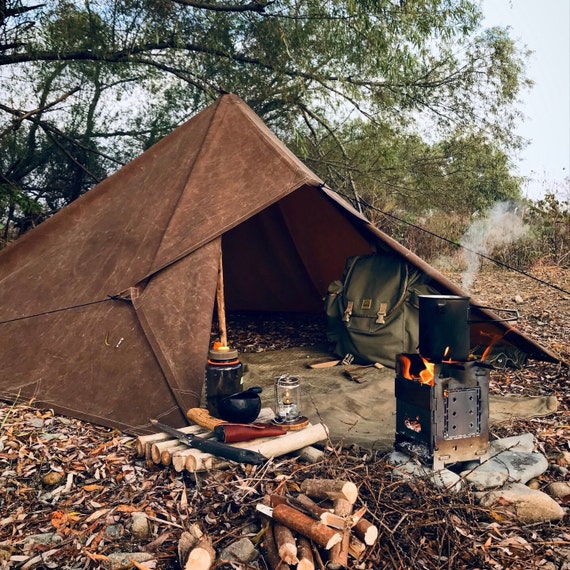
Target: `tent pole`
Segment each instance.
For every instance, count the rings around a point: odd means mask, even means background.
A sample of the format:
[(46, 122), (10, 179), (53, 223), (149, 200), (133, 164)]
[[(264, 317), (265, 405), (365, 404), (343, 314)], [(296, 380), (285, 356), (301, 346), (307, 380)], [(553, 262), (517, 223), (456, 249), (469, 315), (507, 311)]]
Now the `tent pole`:
[(217, 305), (218, 321), (220, 333), (220, 341), (223, 346), (228, 346), (227, 341), (226, 314), (225, 316), (224, 286), (222, 253), (220, 250), (220, 255), (217, 288), (216, 295)]

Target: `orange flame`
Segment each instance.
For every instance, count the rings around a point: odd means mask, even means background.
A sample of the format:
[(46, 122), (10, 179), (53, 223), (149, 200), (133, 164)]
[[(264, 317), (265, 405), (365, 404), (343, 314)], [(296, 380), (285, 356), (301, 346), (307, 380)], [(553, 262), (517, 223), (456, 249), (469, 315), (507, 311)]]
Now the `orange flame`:
[(422, 365), (413, 367), (415, 368), (419, 368), (419, 370), (412, 372), (412, 359), (408, 356), (401, 354), (399, 357), (399, 374), (406, 379), (417, 380), (421, 383), (430, 385), (434, 385), (435, 381), (435, 364), (428, 361), (420, 355), (416, 355), (417, 361), (413, 364)]

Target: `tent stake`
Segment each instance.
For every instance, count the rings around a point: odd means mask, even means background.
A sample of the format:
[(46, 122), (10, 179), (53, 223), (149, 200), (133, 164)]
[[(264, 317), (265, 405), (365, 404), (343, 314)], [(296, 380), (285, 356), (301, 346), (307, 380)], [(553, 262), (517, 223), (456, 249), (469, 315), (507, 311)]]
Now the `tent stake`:
[(227, 341), (227, 334), (225, 309), (224, 292), (223, 264), (222, 259), (222, 252), (220, 252), (220, 256), (217, 289), (216, 293), (217, 305), (218, 321), (220, 332), (220, 341), (223, 346), (228, 346)]

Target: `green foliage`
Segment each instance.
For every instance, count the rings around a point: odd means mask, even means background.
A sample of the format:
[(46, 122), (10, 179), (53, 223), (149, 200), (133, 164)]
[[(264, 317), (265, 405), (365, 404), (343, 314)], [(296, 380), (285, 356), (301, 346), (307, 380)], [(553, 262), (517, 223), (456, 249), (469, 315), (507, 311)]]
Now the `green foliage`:
[[(49, 215), (144, 150), (225, 91), (237, 93), (333, 187), (350, 196), (390, 211), (417, 213), (452, 207), (462, 214), (485, 207), (494, 201), (517, 196), (519, 181), (509, 175), (509, 155), (522, 145), (512, 132), (517, 118), (516, 99), (529, 84), (524, 75), (525, 55), (503, 29), (481, 30), (481, 14), (476, 0), (420, 0), (396, 2), (392, 0), (299, 0), (203, 2), (194, 6), (172, 0), (51, 0), (22, 12), (18, 0), (7, 0), (6, 18), (0, 20), (0, 72), (5, 80), (0, 90), (0, 145), (11, 150), (0, 159), (0, 180), (19, 189)], [(13, 207), (7, 194), (1, 218), (8, 225)]]

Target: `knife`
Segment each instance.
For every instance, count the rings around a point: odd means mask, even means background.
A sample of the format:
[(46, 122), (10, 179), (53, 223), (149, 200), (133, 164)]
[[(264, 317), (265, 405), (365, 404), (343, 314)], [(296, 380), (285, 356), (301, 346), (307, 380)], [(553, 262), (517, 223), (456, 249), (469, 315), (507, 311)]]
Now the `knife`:
[(238, 448), (213, 440), (200, 438), (191, 434), (187, 434), (172, 427), (161, 423), (154, 419), (150, 419), (150, 423), (155, 427), (175, 437), (180, 441), (189, 447), (199, 449), (200, 451), (241, 463), (247, 463), (255, 465), (260, 465), (267, 461), (267, 458), (258, 452), (246, 449)]

